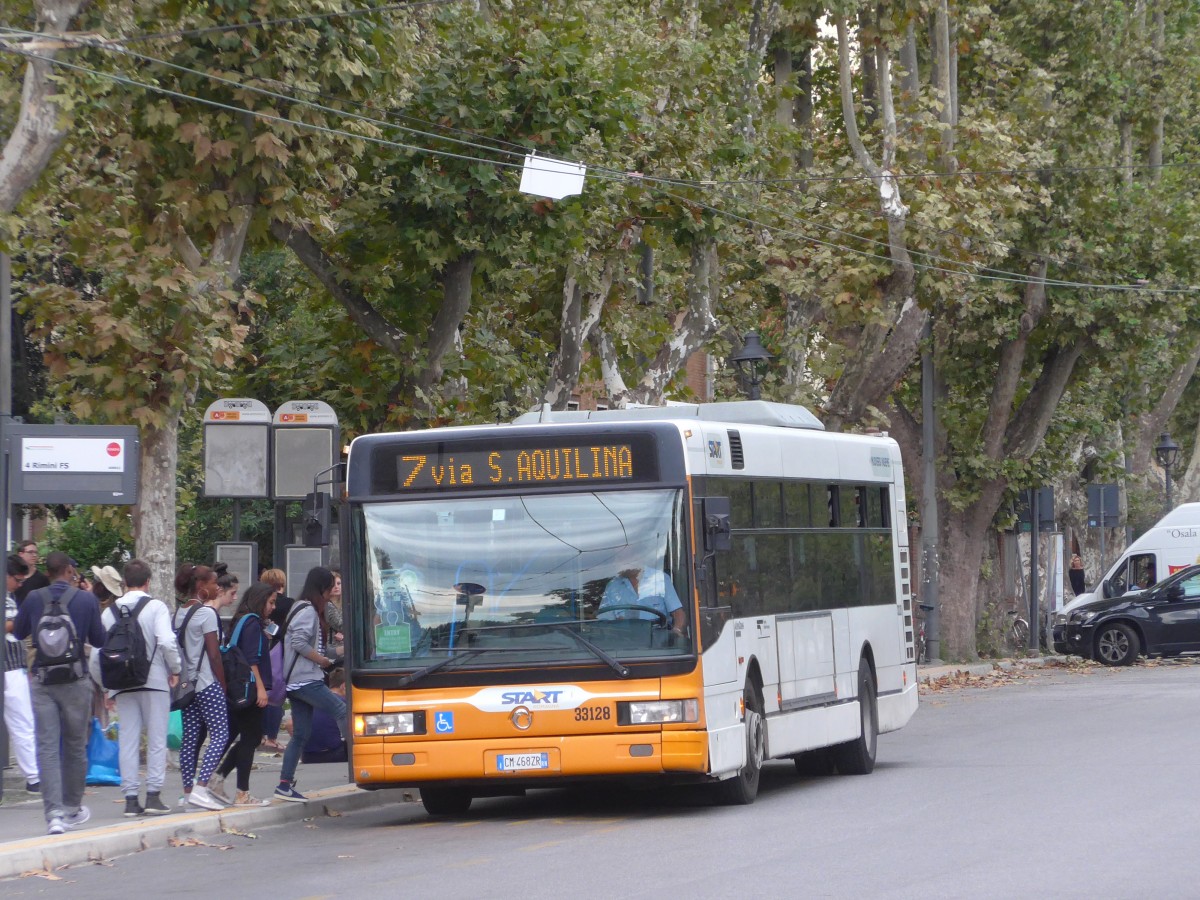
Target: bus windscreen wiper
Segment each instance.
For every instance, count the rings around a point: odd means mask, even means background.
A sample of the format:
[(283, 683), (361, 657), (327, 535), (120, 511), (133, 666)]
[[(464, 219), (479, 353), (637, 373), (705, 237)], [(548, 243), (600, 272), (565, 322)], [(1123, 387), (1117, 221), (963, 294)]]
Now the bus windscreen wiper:
[(629, 676), (629, 669), (623, 665), (602, 648), (575, 631), (565, 624), (552, 624), (551, 626), (554, 630), (566, 633), (576, 642), (590, 651), (614, 670), (620, 677), (625, 678)]
[(398, 687), (406, 687), (448, 666), (452, 663), (466, 660), (482, 653), (482, 649), (472, 649), (459, 654), (452, 654), (437, 662), (409, 674), (400, 679)]

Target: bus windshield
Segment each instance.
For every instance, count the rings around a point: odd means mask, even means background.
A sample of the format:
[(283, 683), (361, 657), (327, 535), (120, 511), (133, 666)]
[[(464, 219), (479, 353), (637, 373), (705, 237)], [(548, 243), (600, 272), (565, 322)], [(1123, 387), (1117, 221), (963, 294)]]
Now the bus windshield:
[(646, 660), (692, 654), (682, 491), (671, 489), (611, 492), (547, 493), (374, 503), (362, 507), (369, 604), (362, 657), (367, 668), (412, 670), (484, 667), (489, 669), (557, 664), (606, 664), (621, 671), (619, 660)]

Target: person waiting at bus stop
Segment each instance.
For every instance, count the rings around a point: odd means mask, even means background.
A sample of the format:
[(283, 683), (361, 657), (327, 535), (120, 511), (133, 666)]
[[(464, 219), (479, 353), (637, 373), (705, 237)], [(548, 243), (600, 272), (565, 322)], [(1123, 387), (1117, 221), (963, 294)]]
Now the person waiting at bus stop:
[[(661, 616), (664, 624), (669, 625), (673, 631), (682, 634), (686, 625), (686, 619), (681, 602), (671, 580), (662, 569), (643, 565), (624, 566), (607, 584), (599, 606), (597, 617), (608, 619), (656, 619), (655, 611)], [(630, 554), (626, 554), (623, 562), (628, 561)]]
[(335, 661), (325, 655), (324, 636), (326, 628), (324, 611), (334, 588), (334, 575), (329, 568), (315, 566), (308, 574), (303, 588), (288, 614), (284, 641), (283, 674), (292, 709), (293, 735), (284, 752), (279, 783), (274, 793), (275, 798), (296, 802), (306, 802), (307, 798), (295, 789), (295, 772), (310, 735), (314, 711), (321, 708), (334, 718), (345, 739), (347, 709), (345, 700), (330, 690), (325, 681), (325, 673), (335, 666)]

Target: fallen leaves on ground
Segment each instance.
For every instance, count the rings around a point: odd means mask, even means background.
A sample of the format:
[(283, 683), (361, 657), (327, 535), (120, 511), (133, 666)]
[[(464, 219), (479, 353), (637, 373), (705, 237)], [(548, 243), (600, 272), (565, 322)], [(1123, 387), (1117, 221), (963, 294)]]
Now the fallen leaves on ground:
[(223, 829), (224, 833), (252, 839), (257, 839), (257, 834), (240, 830), (234, 827), (227, 827)]
[(57, 875), (53, 867), (46, 865), (43, 869), (31, 870), (21, 873), (20, 878), (35, 877), (39, 877), (54, 881), (63, 880), (61, 876)]
[(207, 847), (222, 850), (228, 850), (232, 849), (232, 845), (225, 845), (210, 843), (194, 837), (182, 838), (176, 837), (168, 838), (168, 846), (173, 847)]
[[(963, 670), (948, 673), (938, 678), (918, 683), (921, 695), (972, 688), (994, 688), (1034, 679), (1040, 672), (1049, 670), (1064, 671), (1074, 674), (1114, 676), (1129, 667), (1104, 666), (1092, 660), (1074, 656), (1045, 658), (1033, 664), (1017, 659), (1005, 667), (996, 666), (987, 674), (972, 674)], [(1166, 667), (1183, 667), (1200, 665), (1200, 655), (1180, 658), (1139, 658), (1132, 666), (1149, 668)]]

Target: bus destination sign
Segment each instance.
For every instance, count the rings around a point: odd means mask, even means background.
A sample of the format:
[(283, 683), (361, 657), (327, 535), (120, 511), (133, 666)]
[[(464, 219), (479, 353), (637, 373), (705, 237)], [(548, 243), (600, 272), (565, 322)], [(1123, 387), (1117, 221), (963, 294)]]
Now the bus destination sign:
[(453, 449), (443, 446), (431, 452), (403, 452), (397, 456), (397, 486), (400, 491), (417, 490), (423, 491), (455, 488), (608, 483), (634, 480), (634, 452), (629, 443), (598, 443), (585, 446), (546, 446), (533, 448)]

